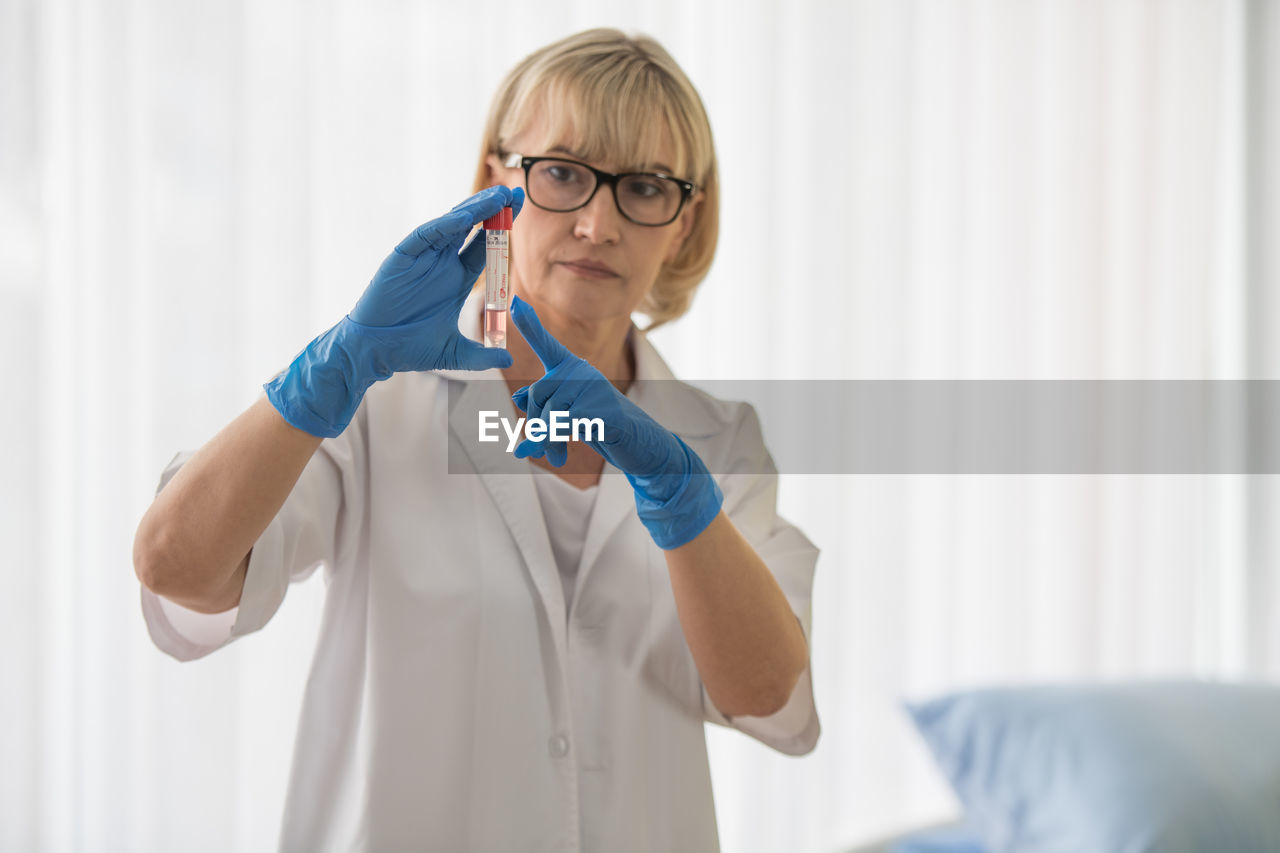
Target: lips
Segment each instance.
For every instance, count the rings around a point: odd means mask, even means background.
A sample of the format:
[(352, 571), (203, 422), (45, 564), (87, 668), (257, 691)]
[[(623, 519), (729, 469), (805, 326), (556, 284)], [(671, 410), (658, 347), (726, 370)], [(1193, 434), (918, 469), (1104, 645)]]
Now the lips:
[(578, 258), (558, 262), (569, 271), (579, 275), (595, 278), (615, 277), (619, 274), (606, 264), (589, 258)]

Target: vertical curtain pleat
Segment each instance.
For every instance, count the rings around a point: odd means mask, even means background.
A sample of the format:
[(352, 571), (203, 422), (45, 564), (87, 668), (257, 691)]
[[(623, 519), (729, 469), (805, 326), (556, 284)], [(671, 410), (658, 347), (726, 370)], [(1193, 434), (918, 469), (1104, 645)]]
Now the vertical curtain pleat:
[[(1242, 0), (1245, 7), (1245, 129), (1246, 186), (1245, 217), (1246, 244), (1244, 265), (1247, 284), (1247, 366), (1252, 378), (1280, 379), (1280, 339), (1274, 325), (1280, 314), (1280, 243), (1276, 240), (1277, 219), (1280, 215), (1280, 166), (1274, 153), (1280, 149), (1280, 10), (1268, 0)], [(1275, 568), (1280, 562), (1280, 526), (1275, 523), (1280, 504), (1280, 477), (1257, 477), (1249, 479), (1246, 511), (1248, 515), (1247, 570), (1248, 657), (1251, 669), (1275, 673), (1280, 672), (1280, 621), (1274, 617), (1280, 605), (1280, 579)], [(1277, 413), (1264, 420), (1261, 412), (1251, 412), (1251, 430), (1275, 429)]]

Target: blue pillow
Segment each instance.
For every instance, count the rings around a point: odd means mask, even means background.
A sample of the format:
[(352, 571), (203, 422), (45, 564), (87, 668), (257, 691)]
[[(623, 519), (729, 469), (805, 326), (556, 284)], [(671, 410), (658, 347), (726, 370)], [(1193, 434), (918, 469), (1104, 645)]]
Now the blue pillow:
[(966, 818), (991, 851), (1167, 853), (1275, 853), (1280, 850), (1280, 686), (1184, 682), (1117, 685), (999, 688), (964, 692), (906, 707), (967, 812)]

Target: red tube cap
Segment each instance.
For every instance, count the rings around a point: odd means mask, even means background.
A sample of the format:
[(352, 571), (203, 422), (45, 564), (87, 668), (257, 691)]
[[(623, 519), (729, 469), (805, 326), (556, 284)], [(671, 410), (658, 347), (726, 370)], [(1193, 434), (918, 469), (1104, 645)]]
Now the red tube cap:
[(505, 207), (497, 214), (489, 218), (484, 221), (484, 229), (489, 230), (511, 230), (513, 222), (513, 211), (511, 207)]

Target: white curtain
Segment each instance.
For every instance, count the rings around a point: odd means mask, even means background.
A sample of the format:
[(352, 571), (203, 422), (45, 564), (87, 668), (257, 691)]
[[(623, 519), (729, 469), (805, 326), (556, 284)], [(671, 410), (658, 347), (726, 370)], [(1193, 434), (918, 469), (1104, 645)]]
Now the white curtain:
[[(298, 707), (324, 591), (319, 580), (295, 587), (271, 626), (204, 661), (180, 666), (154, 651), (143, 627), (130, 557), (133, 531), (172, 452), (198, 446), (256, 398), (261, 383), (347, 310), (394, 241), (467, 195), (486, 103), (501, 75), (528, 50), (575, 30), (603, 24), (657, 35), (700, 87), (716, 132), (724, 183), (721, 252), (690, 316), (654, 336), (678, 374), (691, 379), (1280, 379), (1277, 224), (1280, 220), (1280, 15), (1272, 2), (1126, 0), (623, 3), (432, 3), (403, 0), (0, 0), (0, 318), (6, 374), (2, 527), (10, 556), (0, 614), (5, 684), (0, 712), (0, 850), (266, 850), (274, 848)], [(824, 549), (815, 586), (813, 660), (824, 734), (816, 753), (799, 760), (778, 756), (733, 731), (709, 731), (723, 849), (837, 851), (909, 824), (945, 818), (957, 808), (904, 721), (899, 700), (990, 682), (1180, 676), (1280, 677), (1280, 591), (1273, 477), (851, 477), (786, 475), (782, 509)]]

